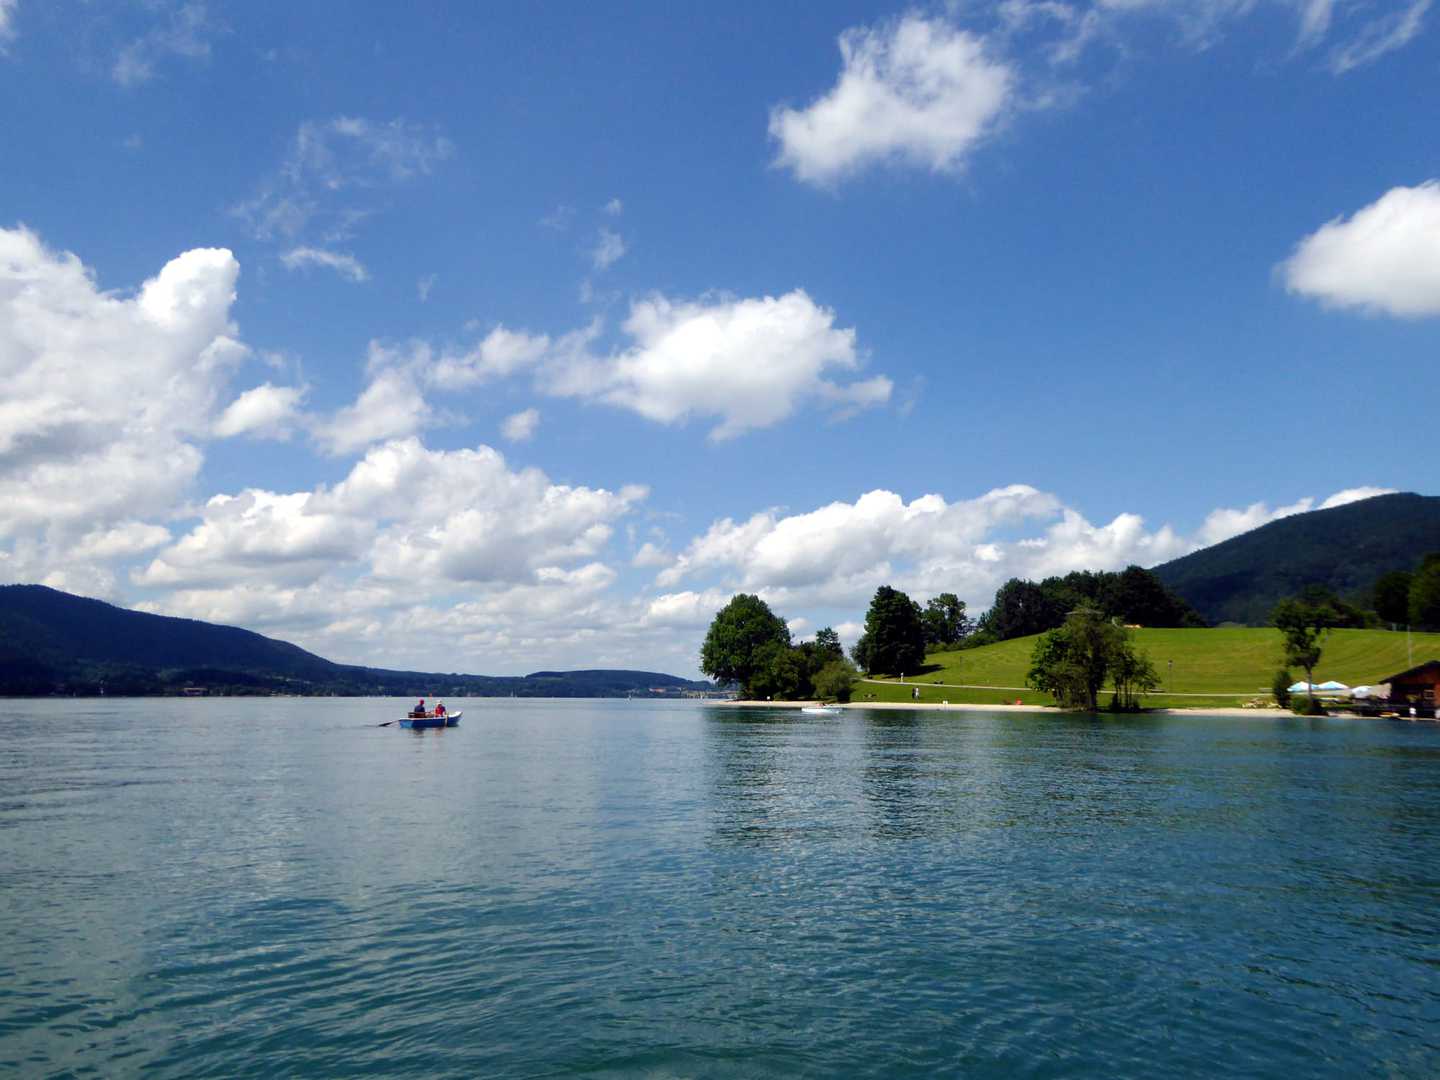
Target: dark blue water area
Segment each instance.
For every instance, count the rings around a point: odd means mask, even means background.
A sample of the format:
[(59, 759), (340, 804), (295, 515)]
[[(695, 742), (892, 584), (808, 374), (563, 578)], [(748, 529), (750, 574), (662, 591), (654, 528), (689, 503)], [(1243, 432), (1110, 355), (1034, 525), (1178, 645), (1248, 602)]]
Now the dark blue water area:
[(1173, 716), (1117, 720), (1031, 713), (855, 711), (837, 717), (681, 703), (467, 700), (460, 728), (420, 732), (378, 727), (407, 703), (376, 700), (0, 701), (0, 1073), (23, 1076), (964, 1077), (1426, 1077), (1440, 1074), (1440, 726), (1379, 721)]

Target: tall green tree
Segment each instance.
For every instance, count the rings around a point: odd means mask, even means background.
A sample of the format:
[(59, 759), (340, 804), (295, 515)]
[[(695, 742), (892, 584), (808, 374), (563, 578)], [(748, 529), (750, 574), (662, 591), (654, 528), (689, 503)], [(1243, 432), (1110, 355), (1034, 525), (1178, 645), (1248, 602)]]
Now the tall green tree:
[(1108, 677), (1116, 684), (1115, 707), (1132, 708), (1138, 704), (1139, 695), (1158, 686), (1157, 674), (1147, 656), (1135, 652), (1127, 631), (1096, 608), (1082, 606), (1069, 614), (1061, 626), (1043, 633), (1034, 647), (1027, 683), (1034, 688), (1051, 693), (1063, 707), (1097, 710), (1099, 694)]
[(1335, 620), (1335, 611), (1326, 603), (1313, 604), (1297, 598), (1289, 598), (1277, 604), (1272, 614), (1272, 622), (1281, 631), (1283, 644), (1283, 662), (1288, 666), (1298, 666), (1305, 671), (1311, 710), (1316, 708), (1314, 690), (1313, 670), (1318, 664), (1322, 654), (1322, 641)]
[(925, 635), (920, 608), (909, 596), (889, 586), (881, 586), (875, 594), (867, 613), (863, 640), (865, 644), (864, 665), (867, 672), (898, 674), (917, 671), (923, 664), (925, 656)]
[(701, 650), (700, 667), (702, 672), (721, 682), (738, 682), (746, 695), (751, 692), (751, 680), (758, 668), (759, 652), (766, 644), (774, 643), (789, 648), (790, 635), (786, 624), (757, 596), (750, 594), (737, 594), (712, 620)]
[(1409, 593), (1408, 611), (1410, 625), (1430, 629), (1440, 629), (1440, 557), (1431, 557), (1413, 577)]
[(1409, 623), (1409, 599), (1413, 576), (1409, 571), (1394, 571), (1384, 575), (1377, 580), (1373, 588), (1373, 607), (1377, 615), (1382, 622), (1394, 625), (1401, 625)]
[(966, 613), (966, 604), (953, 593), (946, 592), (927, 601), (922, 617), (927, 645), (933, 648), (953, 647), (961, 643), (971, 631), (972, 625)]
[(820, 653), (825, 655), (831, 660), (843, 660), (846, 656), (837, 632), (827, 625), (816, 633), (814, 644)]

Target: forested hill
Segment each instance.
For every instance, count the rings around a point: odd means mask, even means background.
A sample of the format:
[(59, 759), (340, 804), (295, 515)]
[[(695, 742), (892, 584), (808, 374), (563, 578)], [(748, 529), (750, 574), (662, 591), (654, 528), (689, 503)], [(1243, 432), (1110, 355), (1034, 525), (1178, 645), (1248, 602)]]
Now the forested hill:
[(1440, 549), (1440, 497), (1405, 493), (1379, 496), (1338, 507), (1290, 516), (1152, 569), (1163, 583), (1187, 601), (1209, 621), (1265, 625), (1276, 602), (1311, 585), (1325, 586), (1343, 597), (1368, 600), (1368, 592), (1380, 576), (1391, 571), (1412, 569), (1424, 554)]
[(710, 688), (708, 684), (659, 673), (621, 670), (547, 671), (516, 677), (403, 671), (337, 664), (292, 645), (243, 629), (133, 611), (37, 585), (0, 585), (0, 695), (91, 694), (102, 691), (113, 695), (174, 693), (187, 686), (204, 686), (209, 692), (386, 695), (609, 697), (663, 688), (669, 691)]

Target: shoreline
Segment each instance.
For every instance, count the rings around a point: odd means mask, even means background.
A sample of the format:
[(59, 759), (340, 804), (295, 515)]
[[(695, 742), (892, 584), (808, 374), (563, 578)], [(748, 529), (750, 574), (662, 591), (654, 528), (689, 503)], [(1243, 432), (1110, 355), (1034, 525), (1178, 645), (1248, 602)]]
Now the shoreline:
[[(853, 702), (844, 704), (833, 703), (827, 707), (846, 710), (970, 711), (1027, 713), (1047, 713), (1059, 715), (1103, 715), (1126, 716), (1191, 715), (1265, 717), (1292, 717), (1296, 715), (1287, 709), (1226, 707), (1204, 708), (1165, 708), (1147, 709), (1133, 713), (1078, 713), (1053, 706), (1033, 704), (997, 704), (953, 703), (947, 704), (918, 702)], [(814, 700), (800, 701), (717, 700), (705, 703), (719, 707), (737, 707), (783, 709), (816, 708), (820, 703)]]

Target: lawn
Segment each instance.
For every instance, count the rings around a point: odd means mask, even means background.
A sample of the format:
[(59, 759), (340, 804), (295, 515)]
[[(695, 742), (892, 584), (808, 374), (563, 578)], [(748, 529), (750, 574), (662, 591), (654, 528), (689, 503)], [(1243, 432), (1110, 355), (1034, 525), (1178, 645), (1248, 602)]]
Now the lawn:
[[(1149, 656), (1161, 680), (1160, 692), (1146, 699), (1147, 706), (1200, 706), (1228, 704), (1268, 694), (1281, 654), (1281, 635), (1273, 628), (1219, 629), (1142, 629), (1133, 632), (1137, 648)], [(880, 701), (910, 701), (915, 684), (921, 687), (922, 700), (993, 704), (1021, 700), (1027, 703), (1051, 703), (1048, 696), (1024, 687), (1035, 637), (1031, 636), (975, 649), (930, 654), (925, 671), (906, 674), (903, 687), (896, 679), (864, 683), (856, 688), (856, 701), (871, 693)], [(1334, 630), (1325, 638), (1321, 661), (1314, 673), (1317, 682), (1335, 679), (1350, 685), (1373, 683), (1411, 666), (1405, 633), (1380, 630)], [(1415, 665), (1440, 656), (1440, 633), (1415, 633), (1409, 637)], [(1295, 680), (1303, 679), (1303, 672), (1293, 670)]]

